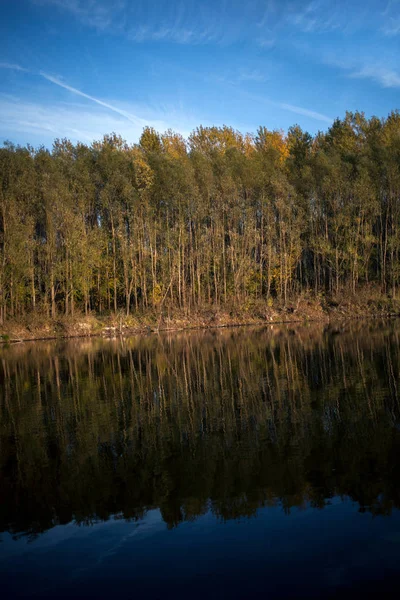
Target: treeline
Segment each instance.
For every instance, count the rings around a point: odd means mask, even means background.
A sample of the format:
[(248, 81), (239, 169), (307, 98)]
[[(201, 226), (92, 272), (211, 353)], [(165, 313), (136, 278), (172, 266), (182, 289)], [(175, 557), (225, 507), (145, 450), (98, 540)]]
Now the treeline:
[(56, 139), (51, 152), (45, 148), (19, 147), (7, 143), (0, 150), (0, 322), (33, 310), (53, 316), (81, 311), (134, 311), (155, 307), (173, 306), (189, 311), (206, 305), (237, 304), (260, 299), (270, 303), (277, 297), (283, 302), (303, 292), (340, 294), (345, 290), (356, 292), (360, 285), (374, 283), (386, 294), (396, 295), (400, 280), (400, 113), (392, 112), (387, 119), (367, 118), (361, 113), (347, 113), (343, 120), (337, 119), (327, 132), (311, 136), (295, 125), (286, 134), (260, 127), (256, 135), (244, 135), (228, 127), (199, 127), (186, 140), (170, 130), (163, 134), (146, 127), (138, 144), (131, 146), (114, 133), (89, 146)]

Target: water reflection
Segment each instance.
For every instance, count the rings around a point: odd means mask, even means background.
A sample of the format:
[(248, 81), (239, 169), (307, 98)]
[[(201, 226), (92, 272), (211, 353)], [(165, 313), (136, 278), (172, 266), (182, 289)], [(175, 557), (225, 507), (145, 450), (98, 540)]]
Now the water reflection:
[(86, 526), (118, 514), (121, 519), (141, 519), (150, 509), (159, 509), (162, 519), (170, 528), (210, 512), (221, 520), (255, 516), (260, 508), (274, 506), (289, 514), (293, 508), (323, 508), (339, 495), (357, 502), (360, 510), (388, 516), (394, 507), (400, 507), (399, 369), (400, 365), (399, 325), (395, 322), (361, 324), (356, 322), (339, 329), (316, 327), (216, 330), (110, 341), (101, 339), (24, 344), (0, 348), (0, 392), (0, 529), (17, 537), (27, 533), (31, 538), (57, 525), (73, 521)]

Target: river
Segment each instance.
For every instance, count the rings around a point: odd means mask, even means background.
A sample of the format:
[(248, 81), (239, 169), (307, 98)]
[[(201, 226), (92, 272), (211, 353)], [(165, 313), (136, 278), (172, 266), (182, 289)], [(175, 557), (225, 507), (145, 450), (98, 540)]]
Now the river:
[(372, 593), (387, 597), (395, 590), (400, 574), (400, 325), (399, 321), (357, 321), (330, 328), (322, 325), (219, 329), (117, 339), (87, 339), (25, 343), (0, 347), (0, 589), (3, 597), (164, 598), (290, 598), (367, 597)]

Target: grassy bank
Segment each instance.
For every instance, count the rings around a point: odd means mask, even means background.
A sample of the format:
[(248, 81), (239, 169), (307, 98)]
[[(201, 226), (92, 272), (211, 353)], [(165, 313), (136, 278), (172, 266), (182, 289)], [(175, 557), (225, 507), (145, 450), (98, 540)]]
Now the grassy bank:
[(255, 301), (241, 306), (205, 307), (200, 310), (192, 311), (167, 307), (157, 308), (127, 316), (123, 313), (99, 315), (92, 313), (86, 315), (78, 313), (73, 316), (60, 315), (57, 319), (50, 319), (45, 315), (27, 315), (22, 319), (15, 320), (11, 319), (0, 327), (1, 343), (30, 340), (69, 337), (80, 337), (101, 335), (110, 337), (123, 336), (160, 331), (262, 324), (321, 321), (326, 322), (354, 318), (391, 317), (400, 315), (400, 299), (381, 294), (372, 289), (365, 289), (356, 294), (347, 294), (340, 297), (303, 295), (284, 305), (276, 302)]

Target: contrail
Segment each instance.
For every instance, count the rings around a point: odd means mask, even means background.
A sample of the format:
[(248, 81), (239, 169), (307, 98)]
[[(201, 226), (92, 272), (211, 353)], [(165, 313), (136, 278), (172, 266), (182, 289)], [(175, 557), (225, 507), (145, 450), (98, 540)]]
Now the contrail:
[(83, 92), (78, 89), (68, 85), (56, 78), (45, 73), (41, 71), (40, 75), (47, 80), (75, 94), (85, 98), (102, 106), (122, 116), (134, 124), (143, 126), (147, 125), (147, 121), (133, 115), (99, 99)]
[(307, 109), (289, 104), (285, 103), (277, 104), (280, 108), (298, 114), (329, 123), (333, 123), (333, 119), (327, 116), (312, 110)]

